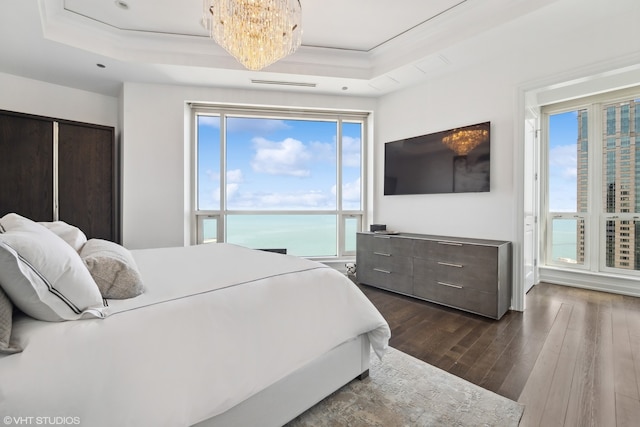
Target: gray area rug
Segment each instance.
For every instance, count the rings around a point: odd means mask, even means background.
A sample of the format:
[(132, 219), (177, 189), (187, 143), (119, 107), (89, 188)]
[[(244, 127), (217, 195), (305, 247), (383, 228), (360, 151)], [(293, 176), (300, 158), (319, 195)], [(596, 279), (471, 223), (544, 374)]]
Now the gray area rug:
[(366, 380), (354, 380), (313, 407), (289, 423), (286, 427), (311, 426), (348, 426), (357, 427), (382, 426), (386, 427), (417, 426), (517, 426), (524, 410), (524, 406), (504, 397), (491, 392), (397, 350), (390, 348), (381, 362), (372, 352), (370, 375)]

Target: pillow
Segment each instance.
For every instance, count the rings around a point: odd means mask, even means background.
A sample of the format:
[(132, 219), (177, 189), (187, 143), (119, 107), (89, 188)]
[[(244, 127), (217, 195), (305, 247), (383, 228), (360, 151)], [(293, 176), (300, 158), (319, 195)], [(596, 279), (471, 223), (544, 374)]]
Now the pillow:
[(86, 235), (77, 227), (70, 225), (63, 221), (56, 221), (52, 222), (38, 222), (61, 238), (78, 252), (87, 241)]
[(145, 291), (139, 271), (131, 253), (125, 248), (113, 242), (100, 239), (90, 239), (82, 248), (80, 255), (96, 283), (103, 297), (111, 299), (125, 299), (137, 296)]
[(11, 302), (2, 289), (0, 287), (0, 353), (16, 353), (22, 351), (22, 349), (16, 346), (10, 345), (10, 340), (12, 324), (12, 316), (13, 308)]
[(6, 214), (0, 221), (6, 231), (0, 234), (0, 284), (14, 305), (27, 314), (39, 320), (52, 321), (75, 320), (87, 317), (106, 317), (107, 309), (96, 284), (76, 251), (59, 237), (43, 226), (16, 214)]

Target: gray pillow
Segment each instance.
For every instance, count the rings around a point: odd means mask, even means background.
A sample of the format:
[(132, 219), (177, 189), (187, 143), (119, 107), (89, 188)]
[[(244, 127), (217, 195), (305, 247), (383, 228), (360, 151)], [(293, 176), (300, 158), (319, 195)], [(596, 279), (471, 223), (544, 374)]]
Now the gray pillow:
[(0, 289), (0, 353), (14, 353), (21, 352), (22, 349), (10, 343), (10, 339), (12, 326), (12, 316), (13, 308), (11, 302), (1, 287)]
[(144, 292), (143, 282), (136, 264), (130, 252), (122, 246), (110, 241), (99, 239), (91, 239), (81, 248), (80, 255), (97, 285), (103, 297), (109, 299), (125, 299), (137, 296)]

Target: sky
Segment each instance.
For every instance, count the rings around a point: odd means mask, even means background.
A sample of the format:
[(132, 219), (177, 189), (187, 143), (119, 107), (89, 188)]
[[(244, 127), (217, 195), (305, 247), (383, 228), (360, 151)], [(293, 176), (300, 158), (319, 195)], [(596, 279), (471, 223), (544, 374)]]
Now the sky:
[(575, 212), (577, 208), (577, 143), (578, 133), (577, 110), (559, 114), (551, 115), (549, 121), (549, 212)]
[[(336, 121), (318, 121), (258, 118), (227, 117), (227, 210), (336, 210), (336, 180), (337, 172), (336, 151), (337, 129)], [(219, 209), (220, 167), (220, 124), (218, 116), (199, 116), (198, 130), (199, 186), (199, 209)], [(343, 208), (360, 209), (361, 125), (357, 123), (343, 123)]]

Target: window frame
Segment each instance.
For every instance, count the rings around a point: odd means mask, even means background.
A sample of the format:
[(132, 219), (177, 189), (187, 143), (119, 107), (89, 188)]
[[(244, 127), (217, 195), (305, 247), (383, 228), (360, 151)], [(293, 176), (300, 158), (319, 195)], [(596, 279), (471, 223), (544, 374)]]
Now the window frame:
[[(541, 210), (544, 241), (542, 259), (545, 266), (571, 270), (580, 270), (620, 276), (640, 277), (640, 271), (606, 266), (606, 233), (607, 221), (640, 221), (640, 213), (605, 212), (602, 188), (605, 178), (603, 150), (606, 146), (609, 138), (604, 134), (605, 126), (609, 126), (607, 119), (607, 110), (603, 107), (621, 102), (640, 98), (640, 86), (549, 105), (541, 107), (543, 131), (541, 173), (542, 179)], [(579, 109), (586, 109), (588, 113), (588, 139), (589, 143), (587, 184), (588, 188), (587, 212), (549, 212), (549, 116)], [(559, 218), (574, 219), (585, 219), (585, 255), (584, 264), (577, 264), (558, 262), (551, 259), (552, 245), (552, 221)], [(640, 132), (635, 128), (636, 144), (640, 143)], [(630, 127), (634, 117), (629, 117)]]
[[(365, 111), (318, 110), (291, 108), (278, 108), (230, 105), (191, 104), (192, 155), (191, 206), (193, 225), (192, 244), (204, 244), (204, 220), (213, 218), (217, 220), (217, 242), (227, 242), (226, 216), (231, 215), (336, 215), (336, 255), (309, 257), (321, 261), (355, 257), (356, 251), (355, 246), (351, 251), (346, 248), (347, 239), (345, 235), (346, 224), (349, 219), (356, 219), (356, 231), (362, 231), (365, 222), (368, 203), (367, 178), (368, 134), (370, 113)], [(228, 210), (226, 195), (226, 117), (244, 117), (270, 119), (336, 121), (336, 208), (323, 210)], [(217, 116), (220, 121), (220, 210), (198, 210), (198, 119), (200, 115)], [(361, 128), (360, 155), (360, 209), (343, 209), (343, 148), (343, 123), (359, 123)]]

